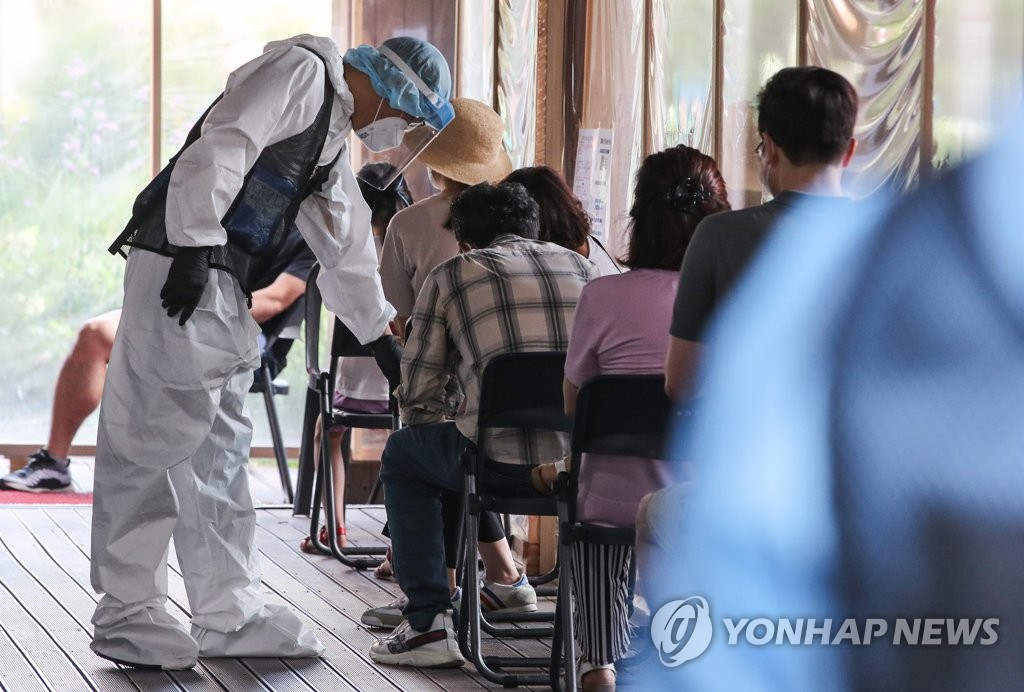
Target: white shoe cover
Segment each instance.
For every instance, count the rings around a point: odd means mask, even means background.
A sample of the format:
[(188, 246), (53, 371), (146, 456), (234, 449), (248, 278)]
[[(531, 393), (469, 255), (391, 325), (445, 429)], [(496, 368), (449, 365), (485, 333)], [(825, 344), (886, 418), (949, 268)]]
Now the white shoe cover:
[(183, 626), (167, 612), (156, 608), (145, 608), (107, 625), (95, 625), (93, 640), (90, 647), (98, 656), (114, 662), (137, 667), (170, 670), (185, 670), (196, 666), (199, 647)]
[(264, 657), (287, 658), (319, 657), (326, 650), (313, 631), (284, 605), (265, 605), (238, 630), (227, 633), (192, 625), (192, 635), (199, 644), (200, 657)]

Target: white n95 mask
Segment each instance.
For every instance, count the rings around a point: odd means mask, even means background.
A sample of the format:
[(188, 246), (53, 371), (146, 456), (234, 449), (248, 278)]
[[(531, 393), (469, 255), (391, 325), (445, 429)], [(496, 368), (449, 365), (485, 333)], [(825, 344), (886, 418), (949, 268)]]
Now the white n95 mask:
[(356, 135), (368, 149), (374, 152), (381, 152), (396, 148), (401, 144), (409, 123), (401, 117), (388, 117), (375, 121), (356, 131)]

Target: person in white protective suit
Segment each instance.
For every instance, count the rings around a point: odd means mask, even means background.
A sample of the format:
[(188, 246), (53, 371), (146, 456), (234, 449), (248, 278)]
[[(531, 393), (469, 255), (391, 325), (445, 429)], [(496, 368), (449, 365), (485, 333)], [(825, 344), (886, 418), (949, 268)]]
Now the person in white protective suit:
[[(166, 188), (166, 207), (158, 212), (162, 243), (118, 238), (132, 247), (125, 271), (123, 313), (109, 364), (98, 429), (92, 531), (92, 585), (101, 596), (94, 615), (93, 652), (113, 662), (142, 668), (187, 669), (200, 657), (311, 657), (325, 651), (315, 634), (286, 607), (264, 602), (254, 541), (256, 521), (246, 471), (252, 426), (242, 404), (259, 361), (258, 326), (249, 315), (244, 275), (224, 259), (227, 248), (237, 254), (237, 243), (222, 223), (249, 180), (248, 173), (262, 153), (326, 123), (318, 155), (307, 157), (323, 176), (296, 194), (295, 224), (322, 265), (319, 281), (325, 304), (365, 343), (381, 344), (395, 311), (383, 298), (368, 210), (351, 170), (346, 140), (352, 130), (373, 151), (396, 149), (395, 176), (452, 119), (450, 70), (442, 55), (430, 43), (405, 37), (389, 39), (378, 49), (362, 45), (341, 55), (332, 40), (304, 35), (268, 44), (263, 55), (232, 72), (221, 99), (208, 111), (196, 138), (175, 159)], [(192, 613), (191, 632), (167, 612), (167, 552), (172, 533)]]

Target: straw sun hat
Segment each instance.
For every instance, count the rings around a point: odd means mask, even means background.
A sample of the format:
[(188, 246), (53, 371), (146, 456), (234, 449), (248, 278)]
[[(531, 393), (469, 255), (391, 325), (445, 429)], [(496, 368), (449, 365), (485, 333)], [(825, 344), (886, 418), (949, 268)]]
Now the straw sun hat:
[(504, 127), (501, 117), (490, 107), (484, 103), (470, 98), (454, 98), (451, 102), (456, 118), (423, 150), (418, 159), (441, 175), (461, 183), (472, 185), (487, 181), (496, 181), (505, 177), (512, 169), (511, 161), (503, 146)]

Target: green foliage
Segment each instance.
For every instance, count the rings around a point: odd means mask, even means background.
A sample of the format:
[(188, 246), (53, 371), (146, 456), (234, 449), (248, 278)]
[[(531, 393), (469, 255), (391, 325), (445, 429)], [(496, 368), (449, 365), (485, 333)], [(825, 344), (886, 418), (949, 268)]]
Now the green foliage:
[(57, 370), (82, 320), (119, 305), (123, 261), (108, 254), (106, 248), (126, 221), (134, 196), (148, 178), (148, 59), (147, 41), (109, 39), (118, 33), (102, 14), (74, 12), (79, 3), (50, 2), (32, 27), (36, 32), (61, 37), (46, 43), (48, 50), (27, 51), (24, 65), (3, 65), (0, 73), (5, 89), (0, 116), (0, 295), (5, 303), (0, 322), (0, 360), (6, 365), (0, 403), (13, 418), (23, 411), (47, 410)]
[[(59, 368), (84, 320), (120, 305), (124, 261), (105, 250), (129, 218), (133, 199), (150, 178), (151, 4), (70, 0), (0, 0), (0, 297), (0, 359), (6, 366), (0, 377), (0, 440), (38, 443), (48, 424), (53, 387)], [(162, 164), (178, 147), (195, 118), (221, 89), (230, 69), (258, 55), (267, 41), (301, 33), (329, 34), (332, 3), (325, 0), (294, 5), (274, 0), (226, 0), (214, 4), (180, 3), (164, 7), (163, 35)], [(278, 404), (290, 439), (300, 426), (305, 382), (301, 344), (293, 352), (286, 373), (295, 393)], [(261, 417), (262, 404), (251, 402), (254, 414)], [(267, 426), (257, 421), (257, 437)]]

